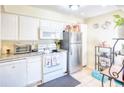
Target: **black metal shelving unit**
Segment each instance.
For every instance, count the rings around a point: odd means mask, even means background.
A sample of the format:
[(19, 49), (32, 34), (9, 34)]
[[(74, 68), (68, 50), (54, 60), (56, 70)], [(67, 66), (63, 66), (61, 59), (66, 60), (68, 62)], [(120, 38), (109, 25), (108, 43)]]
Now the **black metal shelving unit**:
[[(124, 38), (114, 38), (112, 39), (116, 41), (115, 42), (112, 49), (112, 61), (110, 66), (109, 69), (108, 74), (109, 72), (109, 76), (107, 75), (105, 76), (108, 76), (110, 81), (110, 87), (111, 85), (112, 79), (117, 80), (115, 81), (120, 83), (118, 84), (121, 84), (124, 88), (124, 75), (123, 77), (124, 73), (124, 60), (122, 62), (122, 68), (121, 66), (119, 71), (112, 71), (111, 67), (112, 68), (114, 65), (115, 67), (115, 56), (119, 55), (124, 56), (124, 55), (120, 54), (118, 54), (115, 52), (115, 48), (118, 42), (118, 41), (123, 40), (124, 40)], [(119, 80), (118, 79), (121, 72), (123, 73), (122, 74), (122, 80), (121, 81)], [(102, 86), (104, 86), (104, 84), (103, 83), (105, 74), (103, 74), (102, 79)], [(122, 72), (122, 71), (123, 71), (123, 72)]]
[[(124, 40), (124, 38), (113, 38), (113, 40), (116, 40), (113, 46), (113, 50), (112, 51), (113, 53), (112, 62), (110, 66), (109, 71), (110, 76), (114, 78), (118, 78), (120, 73), (120, 71), (121, 73), (123, 69), (124, 71), (124, 59), (122, 62), (122, 68), (117, 72), (111, 72), (111, 69), (115, 62), (115, 52), (115, 48), (117, 44), (120, 40)], [(124, 55), (120, 54), (119, 55), (124, 56)], [(117, 55), (119, 54), (116, 54)]]
[[(95, 46), (95, 69), (99, 71), (103, 71), (105, 69), (109, 67), (110, 67), (112, 61), (112, 55), (111, 54), (112, 54), (112, 48), (111, 47), (101, 47), (101, 46)], [(109, 55), (106, 55), (104, 54), (106, 51), (103, 51), (101, 52), (102, 49), (107, 50), (108, 51), (107, 54), (109, 54)], [(103, 63), (104, 63), (104, 66), (103, 66)], [(100, 52), (101, 52), (101, 53)], [(103, 54), (102, 54), (103, 53)]]

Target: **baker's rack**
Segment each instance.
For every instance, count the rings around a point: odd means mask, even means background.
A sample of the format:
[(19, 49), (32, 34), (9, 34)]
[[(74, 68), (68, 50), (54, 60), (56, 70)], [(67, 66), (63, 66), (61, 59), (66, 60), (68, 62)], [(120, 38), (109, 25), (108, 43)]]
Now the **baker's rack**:
[[(95, 47), (95, 69), (99, 71), (102, 71), (106, 69), (107, 68), (109, 68), (112, 61), (112, 57), (111, 52), (112, 54), (112, 48), (110, 47), (96, 46)], [(100, 55), (102, 54), (100, 52), (102, 51), (100, 50), (105, 50), (103, 51), (102, 52), (103, 53), (107, 51), (106, 50), (109, 52), (107, 52), (109, 55), (110, 56), (104, 55)], [(102, 65), (103, 62), (105, 66)], [(99, 53), (100, 53), (99, 55), (98, 53)]]
[[(112, 61), (110, 66), (109, 71), (110, 76), (116, 79), (120, 76), (119, 75), (122, 71), (123, 69), (124, 71), (124, 59), (122, 63), (122, 68), (117, 72), (115, 72), (115, 71), (111, 73), (111, 69), (112, 67), (115, 63), (115, 55), (118, 55), (118, 54), (116, 54), (115, 53), (115, 48), (118, 42), (118, 41), (123, 40), (124, 40), (124, 38), (113, 38), (113, 40), (116, 40), (113, 46), (112, 55), (113, 53)], [(122, 55), (120, 54), (119, 55), (123, 56), (124, 56), (124, 55)]]

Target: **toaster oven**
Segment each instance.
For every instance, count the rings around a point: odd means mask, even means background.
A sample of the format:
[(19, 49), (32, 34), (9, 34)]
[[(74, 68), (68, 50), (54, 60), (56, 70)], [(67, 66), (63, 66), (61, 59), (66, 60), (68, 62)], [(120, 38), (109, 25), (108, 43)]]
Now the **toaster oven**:
[(18, 54), (29, 53), (31, 52), (31, 45), (29, 44), (15, 44), (14, 47), (14, 54)]

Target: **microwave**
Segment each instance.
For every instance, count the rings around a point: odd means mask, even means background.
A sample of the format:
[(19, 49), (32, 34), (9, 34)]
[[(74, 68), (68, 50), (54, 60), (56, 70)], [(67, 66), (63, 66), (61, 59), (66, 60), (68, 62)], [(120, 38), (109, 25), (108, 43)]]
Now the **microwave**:
[(14, 47), (14, 54), (18, 54), (29, 53), (31, 52), (31, 45), (29, 44), (15, 44)]
[(56, 37), (56, 32), (51, 32), (53, 31), (49, 32), (51, 31), (40, 31), (40, 39), (55, 39)]

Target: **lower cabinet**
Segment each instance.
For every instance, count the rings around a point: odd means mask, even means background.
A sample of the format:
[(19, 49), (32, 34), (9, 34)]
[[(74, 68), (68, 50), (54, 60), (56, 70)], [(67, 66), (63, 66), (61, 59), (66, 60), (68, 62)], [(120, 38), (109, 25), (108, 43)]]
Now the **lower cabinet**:
[(60, 53), (60, 58), (59, 58), (63, 66), (62, 65), (63, 69), (63, 72), (67, 72), (67, 51), (64, 51)]
[(26, 72), (26, 60), (16, 60), (18, 61), (13, 61), (2, 63), (0, 63), (0, 87), (22, 87), (26, 85), (26, 77), (27, 73)]
[(35, 83), (42, 80), (42, 66), (41, 57), (39, 56), (30, 56), (32, 57), (28, 57), (23, 59), (18, 59), (14, 61), (11, 61), (0, 63), (0, 87), (22, 87), (27, 86), (33, 83)]
[(28, 57), (27, 60), (27, 84), (32, 84), (42, 80), (42, 66), (41, 57), (39, 56), (34, 56), (32, 57)]

